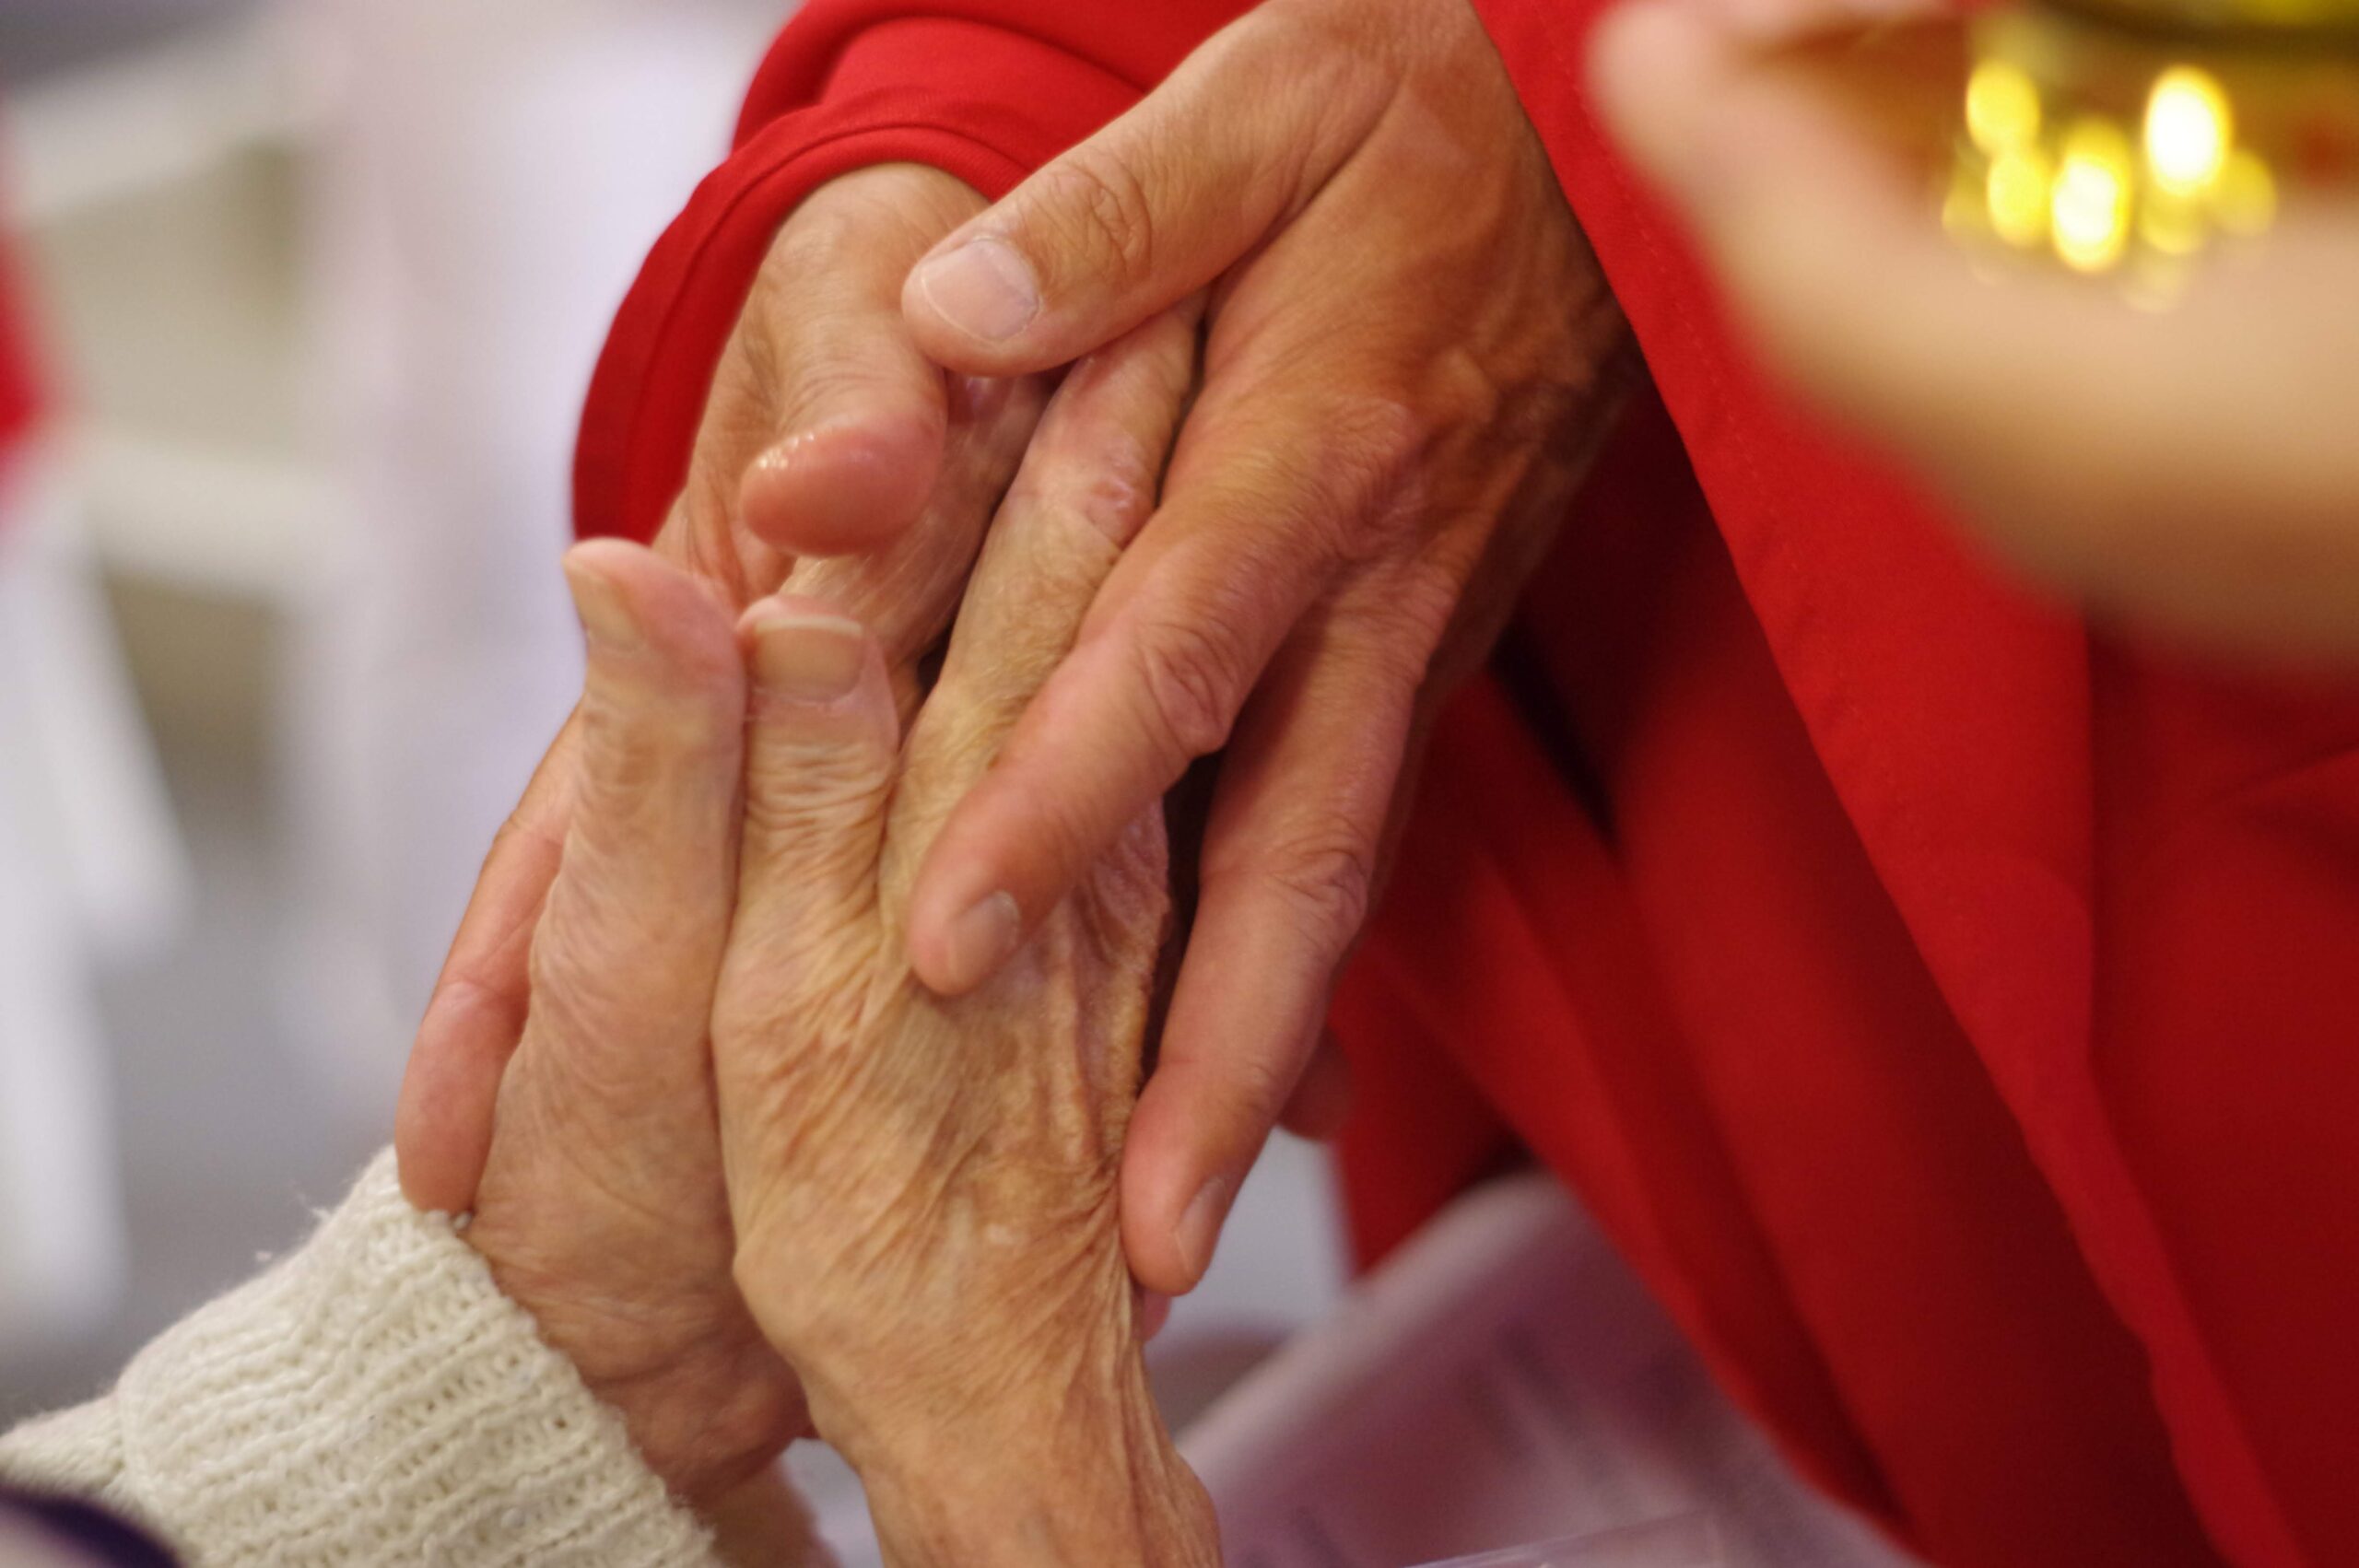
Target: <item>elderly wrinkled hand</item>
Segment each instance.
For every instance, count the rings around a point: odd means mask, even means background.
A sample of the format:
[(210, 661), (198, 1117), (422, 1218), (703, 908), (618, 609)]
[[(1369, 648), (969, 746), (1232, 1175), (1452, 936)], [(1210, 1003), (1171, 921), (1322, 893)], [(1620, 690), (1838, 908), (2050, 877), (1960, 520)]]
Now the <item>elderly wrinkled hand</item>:
[(566, 838), (529, 941), (527, 1015), (501, 1082), (469, 1237), (681, 1496), (712, 1507), (812, 1421), (861, 1470), (897, 1562), (1212, 1562), (1210, 1509), (1162, 1427), (1144, 1378), (1141, 1305), (1121, 1248), (1115, 1185), (1170, 904), (1161, 813), (1150, 803), (1050, 919), (1027, 956), (987, 988), (947, 1000), (918, 983), (904, 956), (904, 913), (918, 859), (1058, 659), (1149, 506), (1195, 369), (1192, 311), (1167, 315), (1067, 376), (982, 550), (937, 683), (901, 739), (911, 668), (836, 603), (788, 587), (746, 609), (733, 639), (727, 595), (647, 550), (612, 541), (578, 546), (567, 563), (590, 640), (589, 675), (563, 779)]
[[(900, 283), (924, 249), (982, 203), (961, 181), (925, 168), (889, 164), (847, 175), (813, 193), (782, 228), (718, 369), (685, 486), (654, 544), (657, 555), (709, 585), (733, 611), (789, 581), (864, 621), (886, 648), (901, 703), (914, 703), (918, 656), (937, 644), (956, 607), (982, 529), (1028, 442), (1045, 390), (1034, 380), (948, 378), (918, 357), (899, 313)], [(502, 1077), (523, 1028), (530, 988), (524, 955), (565, 843), (583, 719), (578, 713), (562, 731), (494, 845), (427, 1011), (408, 1065), (396, 1134), (404, 1190), (421, 1208), (456, 1211), (472, 1205), (490, 1142)]]
[(910, 414), (931, 453), (923, 463), (882, 460), (872, 419), (858, 440), (807, 441), (749, 486), (748, 500), (810, 512), (883, 506), (886, 473), (909, 512), (897, 543), (860, 559), (800, 559), (767, 545), (711, 476), (753, 468), (765, 442), (859, 388), (843, 367), (873, 361), (880, 332), (898, 337), (898, 285), (914, 254), (979, 201), (957, 181), (929, 170), (888, 166), (817, 192), (780, 235), (771, 285), (750, 303), (715, 388), (694, 474), (652, 553), (609, 542), (580, 546), (567, 563), (589, 642), (585, 694), (493, 848), (415, 1045), (396, 1127), (404, 1189), (420, 1209), (474, 1212), (470, 1234), (502, 1283), (626, 1422), (650, 1463), (685, 1501), (721, 1512), (808, 1422), (793, 1375), (762, 1338), (730, 1278), (734, 1238), (722, 1186), (707, 1027), (734, 895), (745, 684), (728, 615), (786, 582), (829, 598), (874, 626), (901, 702), (914, 702), (920, 657), (938, 642), (957, 603), (984, 522), (1031, 434), (1043, 390), (1028, 382), (953, 382), (935, 375), (936, 405)]
[(567, 565), (589, 641), (588, 670), (569, 765), (561, 774), (568, 825), (544, 907), (524, 933), (530, 997), (518, 1044), (503, 1066), (493, 1125), (467, 1237), (595, 1394), (621, 1413), (641, 1455), (680, 1499), (716, 1514), (809, 1425), (793, 1373), (763, 1338), (733, 1281), (734, 1237), (723, 1186), (707, 1036), (734, 902), (745, 684), (724, 612), (709, 590), (637, 547), (603, 543), (578, 548)]
[(803, 1374), (818, 1429), (862, 1471), (887, 1550), (901, 1563), (1203, 1562), (1215, 1560), (1209, 1508), (1161, 1426), (1144, 1377), (1136, 1298), (1120, 1243), (1116, 1181), (1169, 906), (1162, 814), (1148, 802), (1048, 917), (1025, 956), (988, 986), (945, 1000), (910, 968), (904, 940), (911, 882), (948, 808), (987, 768), (1027, 701), (1069, 647), (1094, 594), (1145, 515), (1194, 369), (1193, 315), (1166, 315), (1069, 375), (987, 540), (936, 685), (903, 741), (881, 648), (827, 603), (791, 594), (754, 606), (742, 627), (754, 675), (739, 903), (714, 1014), (713, 1047), (740, 1281), (763, 1328)]

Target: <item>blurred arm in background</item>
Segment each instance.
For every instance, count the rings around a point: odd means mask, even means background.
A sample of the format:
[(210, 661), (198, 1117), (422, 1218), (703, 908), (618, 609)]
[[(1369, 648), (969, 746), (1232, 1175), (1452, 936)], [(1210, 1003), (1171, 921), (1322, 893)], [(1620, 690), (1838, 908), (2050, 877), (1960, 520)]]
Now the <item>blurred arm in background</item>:
[(1931, 15), (1878, 37), (1806, 0), (1755, 15), (1680, 0), (1654, 0), (1615, 16), (1592, 67), (1610, 120), (1692, 228), (1771, 364), (1830, 410), (1890, 447), (1946, 490), (1979, 544), (2101, 617), (2245, 651), (2347, 661), (2359, 652), (2359, 205), (2349, 194), (2297, 196), (2254, 253), (2206, 257), (2169, 310), (2134, 309), (2112, 288), (2049, 267), (1987, 265), (1944, 236), (1926, 196), (1956, 129), (1955, 74), (1908, 68), (1906, 58), (1955, 33)]

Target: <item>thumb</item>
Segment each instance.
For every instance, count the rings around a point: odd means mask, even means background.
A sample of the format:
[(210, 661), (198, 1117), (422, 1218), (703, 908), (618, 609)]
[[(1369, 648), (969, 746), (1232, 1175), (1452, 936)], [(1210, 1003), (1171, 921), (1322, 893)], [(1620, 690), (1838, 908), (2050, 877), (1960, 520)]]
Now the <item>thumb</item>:
[(823, 602), (781, 593), (749, 608), (740, 625), (740, 638), (753, 675), (752, 714), (747, 729), (739, 901), (729, 964), (733, 976), (761, 975), (757, 992), (773, 995), (862, 927), (873, 907), (875, 872), (898, 760), (899, 728), (882, 650), (865, 628)]
[(925, 504), (942, 463), (947, 427), (943, 374), (912, 345), (898, 306), (900, 285), (927, 247), (980, 205), (980, 197), (952, 176), (912, 165), (882, 165), (843, 176), (814, 193), (782, 227), (758, 275), (699, 438), (698, 458), (724, 497), (734, 484), (737, 514), (753, 535), (791, 555), (864, 553), (907, 531)]
[(1382, 110), (1372, 89), (1355, 89), (1369, 105), (1322, 103), (1318, 73), (1279, 58), (1249, 24), (1215, 39), (1135, 108), (1038, 171), (1003, 200), (948, 236), (908, 275), (901, 306), (916, 345), (940, 365), (971, 375), (1014, 375), (1055, 368), (1102, 346), (1212, 282), (1300, 211), (1343, 162)]

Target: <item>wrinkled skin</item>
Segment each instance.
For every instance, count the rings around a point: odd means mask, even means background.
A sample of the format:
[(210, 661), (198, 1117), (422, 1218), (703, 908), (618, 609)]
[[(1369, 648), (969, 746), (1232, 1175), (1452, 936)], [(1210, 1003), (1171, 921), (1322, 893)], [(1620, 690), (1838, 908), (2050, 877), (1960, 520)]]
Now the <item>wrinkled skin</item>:
[(1144, 516), (1193, 371), (1193, 312), (1164, 316), (1068, 378), (989, 537), (936, 686), (902, 744), (881, 649), (815, 602), (790, 594), (749, 611), (743, 630), (755, 671), (827, 628), (860, 660), (848, 695), (800, 700), (757, 675), (738, 914), (713, 1016), (713, 1051), (741, 1283), (765, 1331), (803, 1373), (817, 1427), (862, 1472), (896, 1563), (1216, 1562), (1208, 1505), (1165, 1436), (1146, 1390), (1133, 1288), (1121, 1249), (1116, 1184), (1169, 900), (1160, 811), (1144, 809), (995, 982), (955, 1000), (939, 997), (913, 975), (902, 939), (914, 871), (951, 805), (990, 765), (1009, 727), (1067, 648), (1097, 587)]
[(567, 565), (591, 637), (587, 676), (568, 779), (567, 836), (546, 904), (530, 940), (530, 999), (521, 1039), (507, 1067), (468, 1239), (596, 1395), (620, 1412), (647, 1461), (681, 1499), (714, 1516), (747, 1514), (742, 1562), (797, 1562), (805, 1533), (768, 1463), (808, 1425), (795, 1377), (762, 1338), (732, 1280), (734, 1236), (722, 1190), (707, 1024), (733, 907), (745, 680), (722, 610), (708, 591), (641, 551), (613, 544), (581, 547)]
[[(985, 992), (945, 1003), (910, 979), (898, 931), (913, 860), (1047, 672), (1148, 505), (1194, 369), (1193, 314), (1171, 315), (1067, 378), (970, 585), (941, 679), (900, 746), (911, 662), (829, 603), (792, 591), (757, 601), (733, 637), (728, 595), (647, 550), (612, 541), (577, 546), (567, 565), (589, 638), (588, 681), (557, 778), (566, 837), (529, 938), (524, 1022), (504, 1067), (468, 1237), (678, 1495), (716, 1519), (735, 1562), (797, 1562), (807, 1536), (769, 1463), (815, 1416), (868, 1479), (897, 1564), (980, 1562), (978, 1541), (1006, 1543), (1013, 1562), (1210, 1562), (1210, 1513), (1152, 1409), (1139, 1351), (1141, 1323), (1121, 1250), (1114, 1186), (1168, 902), (1160, 814), (1150, 809), (1062, 913), (1033, 958)], [(856, 689), (817, 700), (778, 678), (781, 647), (792, 667), (851, 669)]]
[[(1037, 381), (947, 378), (914, 355), (899, 316), (899, 284), (923, 248), (982, 203), (963, 182), (931, 170), (885, 165), (839, 179), (813, 194), (781, 229), (717, 373), (685, 489), (655, 544), (659, 556), (697, 575), (733, 613), (787, 582), (863, 620), (884, 643), (902, 703), (914, 703), (916, 659), (938, 642), (956, 607), (983, 526), (1020, 462), (1046, 392)], [(522, 1036), (531, 988), (527, 954), (565, 845), (584, 722), (579, 712), (563, 728), (494, 844), (422, 1022), (404, 1084), (396, 1136), (404, 1191), (423, 1210), (458, 1212), (473, 1207), (490, 1142), (505, 1067)], [(856, 556), (804, 559), (771, 545), (752, 526), (785, 514), (806, 520), (837, 544), (856, 519), (890, 519), (881, 549)]]
[[(949, 176), (896, 165), (840, 179), (804, 204), (773, 250), (715, 384), (687, 492), (663, 543), (745, 603), (795, 555), (848, 552), (838, 580), (887, 582), (945, 557), (920, 540), (978, 435), (1008, 470), (1027, 429), (1022, 400), (1003, 421), (960, 420), (961, 380), (1059, 367), (1210, 285), (1207, 380), (1155, 519), (1101, 591), (1070, 655), (942, 837), (910, 909), (919, 974), (945, 995), (975, 987), (1196, 756), (1224, 751), (1194, 881), (1203, 890), (1153, 1080), (1140, 1107), (1122, 1176), (1126, 1254), (1144, 1284), (1178, 1293), (1202, 1277), (1227, 1207), (1274, 1121), (1317, 1135), (1336, 1127), (1344, 1103), (1340, 1059), (1319, 1045), (1329, 985), (1372, 905), (1423, 735), (1442, 698), (1495, 637), (1611, 413), (1625, 336), (1538, 141), (1466, 0), (1272, 0), (1215, 40), (1139, 106), (993, 208)], [(443, 976), (407, 1083), (401, 1141), (405, 1187), (422, 1203), (464, 1207), (478, 1172), (499, 1063), (514, 1042), (523, 977), (514, 941), (546, 887), (557, 816), (539, 785), (520, 810)], [(1044, 279), (1044, 307), (1026, 332), (992, 344), (962, 338), (910, 269), (953, 230), (1021, 243)], [(899, 601), (883, 591), (847, 605), (862, 616)]]
[[(691, 481), (651, 553), (604, 541), (577, 548), (567, 567), (591, 635), (586, 692), (495, 842), (415, 1044), (395, 1129), (405, 1193), (427, 1211), (474, 1211), (469, 1235), (599, 1397), (620, 1410), (650, 1464), (682, 1498), (745, 1538), (741, 1560), (762, 1562), (803, 1533), (768, 1463), (809, 1425), (793, 1375), (761, 1337), (730, 1276), (734, 1237), (722, 1195), (706, 1026), (734, 897), (745, 681), (728, 617), (788, 579), (873, 624), (902, 703), (915, 703), (917, 661), (947, 627), (991, 509), (1016, 467), (1046, 392), (1038, 383), (937, 379), (939, 460), (925, 470), (916, 512), (898, 546), (861, 560), (796, 560), (745, 535), (710, 475), (745, 467), (760, 429), (794, 417), (806, 385), (779, 367), (826, 363), (813, 336), (857, 318), (863, 286), (876, 312), (895, 313), (898, 278), (924, 240), (979, 203), (959, 182), (930, 171), (886, 168), (827, 187), (781, 232), (768, 288), (750, 306), (716, 387)], [(779, 505), (839, 487), (859, 496), (863, 460), (821, 444), (791, 477), (769, 481)], [(814, 254), (830, 245), (869, 263), (817, 271)], [(805, 298), (781, 298), (796, 276), (817, 279)]]
[(1590, 65), (1607, 120), (1689, 223), (1768, 361), (1828, 410), (1885, 445), (1945, 491), (1973, 539), (2012, 568), (2101, 616), (2245, 654), (2350, 664), (2359, 653), (2359, 335), (2350, 283), (2359, 273), (2359, 204), (2348, 191), (2293, 193), (2275, 228), (2251, 253), (2212, 256), (2167, 311), (2131, 309), (2112, 287), (2038, 265), (1993, 269), (1947, 240), (1928, 197), (1955, 132), (1966, 52), (1960, 18), (1916, 1), (1771, 0), (1744, 7), (1687, 0), (1648, 0), (1603, 22)]
[[(1331, 987), (1374, 904), (1422, 736), (1449, 689), (1488, 651), (1616, 405), (1625, 331), (1506, 70), (1467, 0), (1267, 0), (1207, 42), (1144, 99), (941, 242), (910, 276), (903, 306), (920, 347), (956, 372), (1006, 376), (1063, 363), (1197, 289), (1209, 289), (1203, 388), (1177, 446), (1160, 505), (1092, 605), (1073, 649), (940, 836), (911, 899), (910, 943), (921, 976), (947, 995), (982, 982), (1116, 838), (1199, 757), (1220, 752), (1219, 776), (1198, 865), (1202, 892), (1153, 1078), (1141, 1103), (1123, 1172), (1125, 1249), (1144, 1283), (1177, 1293), (1202, 1278), (1230, 1202), (1276, 1119), (1321, 1120), (1306, 1099), (1333, 1104), (1332, 1068), (1313, 1071)], [(980, 278), (1024, 279), (995, 297)]]

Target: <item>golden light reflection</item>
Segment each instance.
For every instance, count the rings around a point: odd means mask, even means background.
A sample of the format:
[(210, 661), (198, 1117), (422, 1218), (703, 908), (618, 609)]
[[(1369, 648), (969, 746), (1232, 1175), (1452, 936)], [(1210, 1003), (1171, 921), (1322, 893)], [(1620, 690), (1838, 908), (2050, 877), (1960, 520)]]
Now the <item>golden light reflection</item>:
[(2237, 149), (2230, 154), (2210, 201), (2213, 216), (2222, 228), (2237, 236), (2251, 237), (2265, 231), (2274, 220), (2277, 205), (2276, 180), (2265, 160), (2249, 149)]
[(2118, 25), (2105, 11), (2130, 16), (2165, 3), (2208, 7), (2253, 0), (2088, 0), (2089, 11), (2055, 4), (1987, 8), (1973, 22), (1974, 63), (1966, 76), (1942, 203), (1942, 224), (1963, 242), (2040, 255), (2074, 271), (2114, 277), (2128, 298), (2167, 306), (2197, 275), (2190, 264), (2212, 247), (2261, 236), (2277, 222), (2284, 190), (2339, 181), (2359, 191), (2359, 0), (2285, 0), (2286, 5), (2347, 7), (2331, 48), (2323, 48), (2322, 17), (2264, 39), (2240, 35), (2236, 48), (2216, 47), (2197, 30), (2174, 35)]
[(1968, 80), (1966, 102), (1966, 127), (1974, 144), (1993, 157), (2031, 145), (2038, 136), (2042, 125), (2039, 90), (2027, 72), (2008, 60), (1991, 57), (1978, 64)]
[(2055, 253), (2068, 265), (2083, 273), (2108, 270), (2123, 257), (2130, 229), (2134, 170), (2129, 139), (2116, 124), (2093, 115), (2077, 122), (2065, 135), (2050, 196), (2049, 224)]
[(2229, 159), (2233, 142), (2233, 121), (2227, 94), (2209, 72), (2182, 64), (2161, 73), (2149, 94), (2143, 127), (2144, 156), (2157, 183), (2168, 191), (2189, 194), (2204, 191), (2219, 179)]
[(2166, 256), (2175, 258), (2190, 256), (2202, 247), (2206, 229), (2206, 211), (2197, 201), (2165, 191), (2150, 191), (2139, 212), (2137, 229), (2140, 241)]
[(1991, 160), (1986, 185), (1986, 203), (1991, 229), (2003, 242), (2023, 250), (2038, 246), (2047, 239), (2053, 169), (2046, 152), (2035, 146), (2001, 153)]

